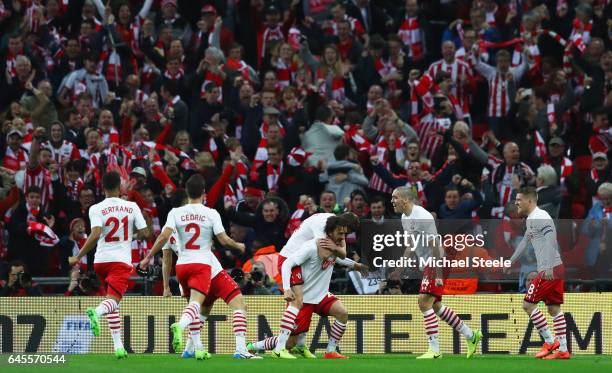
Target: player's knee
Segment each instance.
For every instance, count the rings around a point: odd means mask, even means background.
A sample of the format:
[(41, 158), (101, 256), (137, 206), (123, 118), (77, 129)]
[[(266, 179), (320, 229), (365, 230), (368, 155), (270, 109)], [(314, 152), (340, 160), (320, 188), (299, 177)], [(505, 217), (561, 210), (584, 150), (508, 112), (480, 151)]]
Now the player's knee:
[(301, 298), (297, 298), (297, 296), (291, 303), (295, 308), (300, 309), (303, 307), (303, 300)]
[(531, 303), (524, 301), (522, 307), (525, 312), (529, 314), (531, 314), (531, 313), (535, 307), (535, 305)]
[(550, 315), (554, 317), (558, 315), (561, 311), (561, 309), (559, 305), (548, 305), (547, 308)]
[(430, 299), (426, 296), (422, 294), (418, 296), (418, 305), (421, 312), (424, 312), (432, 308), (432, 303)]
[(348, 320), (348, 311), (346, 307), (343, 306), (339, 308), (336, 314), (336, 319), (342, 323), (346, 323)]
[(247, 306), (245, 300), (243, 296), (239, 296), (235, 298), (234, 299), (234, 309), (238, 310), (242, 310), (246, 311), (247, 310)]

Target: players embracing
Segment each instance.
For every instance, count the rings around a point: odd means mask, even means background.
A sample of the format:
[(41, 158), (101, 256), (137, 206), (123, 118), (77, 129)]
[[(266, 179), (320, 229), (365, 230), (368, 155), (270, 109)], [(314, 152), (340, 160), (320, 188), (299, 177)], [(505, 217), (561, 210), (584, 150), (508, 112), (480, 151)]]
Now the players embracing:
[[(294, 233), (298, 237), (293, 243), (290, 238), (289, 249), (280, 251), (284, 258), (281, 267), (284, 297), (288, 305), (281, 319), (281, 329), (279, 335), (248, 345), (249, 350), (257, 351), (273, 349), (273, 357), (288, 359), (296, 358), (288, 350), (297, 345), (300, 349), (291, 351), (308, 358), (314, 357), (304, 345), (305, 334), (309, 329), (313, 313), (323, 316), (333, 316), (335, 320), (329, 332), (329, 340), (324, 357), (328, 359), (346, 359), (336, 349), (346, 329), (348, 318), (348, 311), (341, 301), (328, 291), (334, 265), (340, 263), (361, 271), (367, 269), (360, 264), (344, 259), (346, 252), (345, 238), (350, 226), (354, 230), (358, 220), (353, 214), (338, 216), (331, 214), (317, 214), (303, 222), (299, 230)], [(312, 234), (316, 237), (301, 243), (301, 237), (307, 237)], [(319, 236), (318, 231), (323, 226), (323, 236)], [(299, 246), (292, 245), (300, 240)]]

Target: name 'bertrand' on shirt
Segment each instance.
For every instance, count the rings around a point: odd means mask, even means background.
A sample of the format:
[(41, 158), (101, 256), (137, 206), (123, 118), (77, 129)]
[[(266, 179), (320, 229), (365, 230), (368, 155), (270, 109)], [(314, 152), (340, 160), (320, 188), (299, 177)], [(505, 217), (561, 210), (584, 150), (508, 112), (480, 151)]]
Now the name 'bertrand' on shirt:
[(119, 205), (116, 206), (110, 206), (101, 210), (102, 215), (106, 215), (113, 212), (124, 212), (132, 215), (133, 209), (134, 208), (125, 206)]

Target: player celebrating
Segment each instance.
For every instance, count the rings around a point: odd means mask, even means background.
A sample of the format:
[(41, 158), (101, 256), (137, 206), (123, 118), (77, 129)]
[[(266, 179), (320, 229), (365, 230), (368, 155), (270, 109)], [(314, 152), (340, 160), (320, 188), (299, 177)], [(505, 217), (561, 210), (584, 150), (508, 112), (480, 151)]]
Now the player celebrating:
[[(429, 347), (428, 351), (416, 359), (432, 359), (441, 358), (438, 337), (438, 324), (437, 315), (465, 337), (467, 342), (467, 357), (470, 358), (474, 353), (483, 334), (478, 330), (473, 332), (468, 325), (463, 322), (450, 307), (445, 306), (441, 303), (443, 291), (443, 281), (440, 269), (426, 267), (423, 271), (423, 277), (419, 291), (418, 304), (423, 316), (425, 329), (429, 342)], [(438, 236), (433, 216), (426, 209), (413, 203), (411, 189), (407, 187), (399, 187), (393, 191), (391, 200), (395, 213), (402, 213), (402, 225), (404, 229), (415, 236), (424, 234), (428, 237)], [(420, 246), (416, 247), (416, 253), (418, 258), (428, 258), (433, 255), (434, 259), (444, 255), (441, 248), (430, 244), (429, 240), (425, 247)], [(399, 277), (403, 269), (399, 268), (392, 273), (392, 277)]]
[[(296, 344), (297, 336), (308, 332), (313, 312), (315, 312), (321, 316), (334, 316), (335, 320), (330, 330), (328, 346), (324, 357), (328, 359), (343, 359), (347, 358), (337, 352), (337, 347), (345, 331), (348, 318), (348, 312), (343, 303), (329, 292), (329, 286), (337, 253), (333, 248), (343, 247), (349, 223), (342, 217), (332, 216), (327, 218), (324, 229), (325, 237), (321, 239), (313, 239), (306, 242), (296, 251), (291, 254), (285, 259), (281, 269), (284, 292), (284, 299), (288, 302), (292, 302), (296, 299), (291, 286), (292, 269), (297, 266), (301, 267), (303, 283), (303, 304), (292, 319), (287, 319), (287, 310), (283, 315), (282, 323), (291, 335), (286, 344), (292, 346)], [(272, 337), (252, 344), (259, 349), (272, 349), (281, 337)], [(274, 351), (274, 357), (296, 359), (284, 348), (282, 355)], [(331, 240), (334, 245), (324, 244), (325, 239)]]
[(102, 287), (106, 290), (107, 298), (96, 307), (87, 309), (86, 313), (90, 321), (91, 330), (96, 337), (100, 335), (99, 317), (106, 315), (114, 345), (115, 355), (119, 360), (128, 356), (121, 340), (121, 329), (119, 313), (119, 303), (128, 286), (128, 281), (132, 271), (131, 258), (131, 243), (133, 235), (133, 226), (137, 230), (136, 234), (138, 239), (146, 239), (149, 233), (145, 220), (137, 204), (120, 198), (121, 193), (120, 189), (121, 179), (117, 172), (112, 171), (105, 174), (102, 179), (102, 184), (106, 198), (105, 200), (92, 206), (89, 211), (89, 216), (91, 224), (91, 234), (77, 255), (69, 258), (69, 265), (75, 265), (97, 244), (94, 262), (94, 269), (100, 279)]
[[(246, 315), (246, 304), (242, 295), (240, 288), (232, 278), (223, 269), (215, 255), (211, 255), (211, 283), (210, 290), (203, 304), (199, 317), (189, 325), (189, 338), (186, 344), (182, 357), (187, 358), (195, 357), (195, 347), (194, 340), (200, 340), (200, 328), (209, 316), (215, 301), (219, 298), (223, 299), (233, 312), (233, 326), (236, 342), (236, 351), (233, 356), (240, 359), (261, 359), (261, 357), (249, 353), (246, 347), (246, 336), (247, 332)], [(170, 296), (171, 294), (169, 287), (170, 270), (172, 265), (172, 251), (179, 255), (176, 243), (176, 239), (173, 235), (163, 248), (162, 274), (164, 287), (164, 296)], [(184, 205), (187, 200), (187, 196), (184, 190), (180, 189), (174, 193), (174, 198), (180, 206)], [(205, 350), (205, 359), (209, 358), (210, 354)], [(143, 264), (150, 263), (145, 259), (145, 263), (141, 263), (141, 269)]]
[[(523, 303), (523, 308), (545, 341), (540, 351), (535, 354), (535, 358), (552, 359), (570, 359), (570, 354), (567, 347), (565, 318), (560, 306), (563, 302), (564, 288), (564, 267), (559, 252), (555, 225), (550, 215), (545, 211), (537, 207), (537, 194), (534, 188), (529, 187), (521, 189), (517, 194), (516, 199), (519, 214), (526, 217), (526, 233), (510, 259), (512, 264), (522, 256), (529, 241), (532, 245), (535, 253), (538, 274), (531, 282)], [(550, 332), (546, 318), (536, 305), (539, 301), (544, 301), (553, 319), (556, 339)], [(505, 272), (509, 272), (509, 268), (505, 268)]]
[[(185, 308), (178, 323), (171, 325), (172, 341), (175, 352), (183, 349), (182, 334), (184, 329), (193, 323), (198, 323), (202, 305), (210, 291), (211, 283), (211, 265), (213, 234), (222, 245), (244, 252), (244, 244), (236, 242), (226, 234), (219, 213), (215, 210), (204, 206), (203, 201), (205, 197), (205, 184), (202, 176), (197, 174), (190, 177), (186, 183), (188, 203), (181, 207), (172, 209), (169, 213), (164, 227), (149, 253), (140, 264), (141, 268), (145, 268), (150, 260), (167, 242), (174, 233), (178, 250), (178, 258), (176, 266), (176, 274), (185, 296), (189, 298), (189, 303)], [(191, 338), (194, 345), (196, 359), (202, 360), (207, 357), (198, 333), (196, 338)], [(247, 323), (244, 311), (234, 313), (234, 325)]]
[[(281, 321), (280, 332), (275, 343), (274, 353), (279, 357), (284, 358), (294, 358), (286, 349), (286, 343), (294, 327), (293, 323), (299, 312), (303, 303), (303, 280), (300, 266), (294, 266), (291, 271), (290, 285), (295, 299), (289, 303)], [(324, 238), (326, 236), (324, 230), (328, 218), (337, 216), (331, 213), (317, 213), (303, 221), (298, 228), (291, 236), (288, 241), (279, 254), (278, 266), (279, 272), (282, 272), (282, 266), (287, 257), (298, 251), (305, 242), (314, 239)], [(341, 247), (337, 248), (332, 248), (333, 243), (324, 239), (322, 245), (329, 245), (328, 248), (339, 249), (337, 263), (360, 271), (364, 269), (362, 264), (357, 263), (350, 259), (346, 258), (346, 246), (343, 240)], [(303, 333), (298, 335), (296, 344), (291, 353), (300, 355), (306, 358), (317, 358), (305, 346), (306, 333)], [(359, 223), (359, 218), (351, 212), (340, 215), (354, 231), (356, 230)], [(254, 351), (265, 349), (265, 346), (257, 350), (253, 344), (249, 344), (249, 350)]]

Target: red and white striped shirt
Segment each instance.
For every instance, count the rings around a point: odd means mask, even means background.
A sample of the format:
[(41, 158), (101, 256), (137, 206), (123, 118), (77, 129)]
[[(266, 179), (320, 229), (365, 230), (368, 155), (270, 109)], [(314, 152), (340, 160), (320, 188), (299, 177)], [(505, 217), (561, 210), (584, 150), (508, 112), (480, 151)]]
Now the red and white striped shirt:
[(119, 133), (115, 127), (113, 126), (108, 133), (103, 133), (102, 136), (103, 142), (105, 146), (109, 146), (112, 144), (119, 144)]
[(40, 165), (39, 165), (33, 169), (27, 168), (25, 173), (23, 189), (25, 194), (29, 188), (33, 186), (38, 186), (42, 191), (41, 200), (41, 204), (46, 210), (49, 203), (53, 198), (53, 193), (51, 172)]
[(431, 159), (443, 142), (443, 133), (449, 130), (452, 125), (451, 121), (448, 117), (436, 118), (433, 114), (429, 113), (420, 120), (417, 128), (416, 129), (420, 139), (420, 144), (421, 154), (430, 159)]
[(420, 26), (417, 17), (406, 17), (398, 30), (398, 35), (405, 45), (408, 52), (408, 56), (414, 60), (418, 60), (424, 57), (425, 52), (424, 33)]
[[(570, 175), (573, 171), (573, 163), (569, 158), (565, 157), (563, 157), (560, 167), (560, 185), (563, 185), (566, 177)], [(548, 157), (544, 159), (543, 163), (547, 165), (553, 165)]]
[(69, 141), (65, 140), (57, 148), (52, 145), (50, 141), (46, 141), (41, 143), (41, 147), (48, 149), (51, 153), (54, 159), (58, 164), (62, 165), (69, 160), (73, 160), (80, 159), (81, 157), (79, 150), (75, 144)]
[(464, 101), (468, 101), (467, 93), (464, 87), (463, 80), (473, 76), (473, 70), (468, 63), (462, 60), (456, 59), (451, 63), (449, 65), (444, 59), (432, 63), (428, 70), (428, 75), (434, 80), (438, 72), (446, 72), (450, 74), (452, 80), (455, 84), (451, 91), (452, 94), (459, 99), (461, 105), (463, 105)]
[[(376, 146), (372, 147), (371, 151), (372, 155), (376, 155), (379, 159), (381, 164), (390, 171), (390, 165), (388, 157), (389, 152), (388, 151), (389, 146), (386, 140), (383, 136), (380, 136)], [(375, 190), (386, 193), (392, 193), (392, 188), (387, 185), (376, 173), (373, 173), (370, 179), (369, 187)], [(395, 148), (401, 150), (402, 144), (405, 140), (405, 137), (400, 138), (396, 139)]]
[[(487, 115), (491, 117), (497, 118), (505, 116), (509, 111), (511, 104), (511, 99), (508, 92), (509, 88), (508, 86), (510, 82), (506, 78), (506, 74), (502, 74), (494, 67), (480, 61), (477, 61), (475, 68), (488, 82), (489, 88), (489, 99)], [(518, 83), (527, 69), (527, 65), (524, 59), (519, 66), (510, 68), (509, 72), (512, 76), (513, 82), (514, 84)]]
[[(532, 174), (531, 168), (523, 162), (521, 162), (512, 166), (508, 165), (505, 163), (501, 164), (494, 170), (493, 175), (493, 180), (498, 182), (494, 186), (498, 192), (499, 202), (499, 206), (507, 206), (510, 202), (510, 198), (512, 194), (513, 190), (512, 185), (512, 177), (516, 174), (518, 175), (519, 170), (525, 166)], [(503, 175), (500, 176), (502, 177), (496, 176), (503, 171)], [(504, 169), (500, 169), (501, 166)]]

